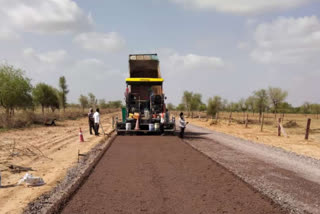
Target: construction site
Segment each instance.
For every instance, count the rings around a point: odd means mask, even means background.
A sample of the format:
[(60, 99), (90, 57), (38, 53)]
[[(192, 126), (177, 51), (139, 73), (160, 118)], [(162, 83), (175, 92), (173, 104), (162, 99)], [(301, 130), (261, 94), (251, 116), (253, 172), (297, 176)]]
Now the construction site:
[[(265, 116), (264, 132), (260, 121), (257, 127), (253, 122), (255, 118), (235, 113), (210, 119), (199, 114), (194, 117), (183, 116), (177, 112), (169, 112), (166, 107), (166, 98), (163, 87), (164, 79), (161, 77), (158, 54), (129, 55), (129, 78), (126, 79), (125, 104), (121, 109), (103, 112), (99, 121), (100, 135), (89, 135), (88, 117), (81, 116), (76, 119), (54, 121), (50, 124), (2, 131), (0, 135), (0, 164), (1, 176), (0, 213), (162, 213), (320, 213), (320, 171), (319, 140), (316, 127), (319, 122), (316, 118), (309, 137), (303, 140), (304, 129), (289, 129), (282, 114), (285, 129), (281, 123), (274, 125), (274, 118), (268, 123), (268, 115)], [(287, 121), (292, 121), (297, 115), (288, 115)], [(186, 128), (185, 134), (181, 135), (181, 127)], [(306, 119), (302, 116), (300, 124)]]

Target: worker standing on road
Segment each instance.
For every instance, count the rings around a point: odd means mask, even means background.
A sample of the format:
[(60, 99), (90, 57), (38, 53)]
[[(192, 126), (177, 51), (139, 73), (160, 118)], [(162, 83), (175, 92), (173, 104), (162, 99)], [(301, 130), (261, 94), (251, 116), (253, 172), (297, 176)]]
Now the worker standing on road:
[(95, 123), (94, 120), (93, 114), (94, 116), (93, 110), (91, 107), (88, 114), (88, 118), (89, 126), (90, 135), (92, 135), (92, 131), (95, 131), (94, 124)]
[(179, 123), (180, 131), (180, 138), (183, 138), (184, 137), (184, 133), (186, 126), (186, 125), (189, 123), (185, 121), (183, 114), (183, 112), (181, 112), (180, 115)]
[(100, 117), (99, 108), (97, 108), (96, 111), (93, 116), (94, 120), (94, 128), (96, 129), (94, 129), (96, 137), (97, 136), (99, 136), (99, 131)]
[(165, 123), (169, 123), (170, 121), (170, 114), (168, 109), (166, 109), (165, 116)]

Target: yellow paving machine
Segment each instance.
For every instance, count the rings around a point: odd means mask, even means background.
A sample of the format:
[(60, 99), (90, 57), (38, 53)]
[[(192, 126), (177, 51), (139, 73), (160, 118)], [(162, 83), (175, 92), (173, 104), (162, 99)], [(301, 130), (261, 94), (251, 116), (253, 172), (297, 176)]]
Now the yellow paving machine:
[(122, 110), (122, 121), (117, 121), (116, 126), (116, 130), (118, 134), (155, 133), (153, 134), (174, 133), (175, 131), (175, 124), (174, 117), (171, 118), (169, 112), (166, 108), (165, 102), (166, 98), (163, 91), (163, 84), (164, 80), (161, 78), (159, 62), (157, 54), (133, 54), (129, 56), (129, 73), (130, 77), (126, 79), (126, 87), (125, 96), (126, 106)]

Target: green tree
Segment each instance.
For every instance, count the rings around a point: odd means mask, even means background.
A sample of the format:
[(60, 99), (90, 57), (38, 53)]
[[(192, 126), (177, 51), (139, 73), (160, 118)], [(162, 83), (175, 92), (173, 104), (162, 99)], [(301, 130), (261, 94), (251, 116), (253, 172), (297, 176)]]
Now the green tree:
[(6, 111), (7, 118), (11, 117), (10, 116), (10, 110), (13, 114), (15, 108), (26, 108), (32, 106), (32, 95), (31, 97), (32, 86), (29, 79), (25, 77), (23, 72), (21, 69), (17, 69), (12, 66), (8, 65), (2, 65), (0, 68), (0, 104)]
[(312, 108), (312, 106), (310, 102), (306, 102), (299, 108), (301, 109), (301, 113), (308, 114), (310, 114), (312, 110), (311, 106)]
[(268, 106), (268, 100), (269, 98), (266, 90), (264, 89), (260, 89), (262, 90), (255, 91), (254, 94), (255, 100), (254, 98), (255, 102), (255, 107), (256, 107), (258, 111), (260, 116), (259, 119), (260, 121), (263, 111), (264, 113)]
[(191, 112), (192, 116), (191, 116), (193, 119), (193, 111), (199, 111), (200, 106), (203, 104), (202, 101), (202, 95), (198, 93), (194, 93), (196, 94), (193, 94), (191, 102)]
[(66, 80), (64, 76), (61, 76), (59, 79), (60, 95), (60, 97), (61, 105), (65, 113), (65, 109), (67, 104), (67, 95), (69, 92), (68, 87), (66, 83)]
[(176, 107), (176, 110), (181, 111), (185, 111), (186, 109), (185, 105), (182, 103), (180, 104)]
[(175, 106), (171, 103), (168, 103), (166, 106), (166, 108), (170, 111), (171, 111), (175, 110)]
[(95, 108), (97, 104), (97, 100), (94, 94), (93, 93), (89, 93), (88, 95), (89, 99), (89, 104), (91, 108)]
[(53, 113), (55, 110), (60, 108), (59, 95), (59, 91), (55, 88), (51, 87), (52, 92), (51, 93), (49, 99), (49, 103), (50, 103), (49, 107), (50, 107)]
[(33, 101), (34, 99), (35, 104), (37, 104), (41, 105), (42, 109), (42, 113), (44, 114), (44, 108), (49, 108), (49, 106), (54, 113), (55, 109), (59, 108), (59, 99), (58, 94), (59, 92), (54, 88), (44, 83), (38, 83), (32, 91)]
[(187, 108), (189, 114), (191, 113), (193, 118), (193, 111), (197, 111), (201, 105), (202, 103), (202, 95), (198, 93), (196, 93), (185, 91), (183, 95), (183, 103), (186, 107), (186, 110)]
[(79, 98), (79, 102), (82, 109), (84, 112), (84, 109), (88, 107), (89, 103), (88, 97), (84, 95), (81, 94)]
[(254, 115), (255, 110), (255, 106), (256, 100), (254, 99), (257, 99), (253, 96), (249, 96), (245, 101), (245, 103), (247, 110), (252, 112)]
[(278, 111), (282, 113), (294, 113), (294, 109), (292, 105), (287, 102), (282, 102), (278, 107)]
[(235, 102), (232, 102), (228, 104), (227, 103), (227, 107), (228, 111), (234, 112), (238, 112), (239, 110), (239, 103)]
[(288, 95), (287, 91), (283, 91), (281, 88), (277, 88), (269, 87), (268, 91), (268, 95), (270, 99), (271, 103), (273, 107), (273, 110), (275, 114), (278, 112), (279, 105), (284, 102), (284, 101)]
[(248, 110), (246, 103), (246, 100), (243, 98), (241, 98), (238, 103), (238, 107), (240, 111), (245, 112)]
[(221, 97), (220, 96), (216, 96), (212, 98), (209, 98), (207, 108), (207, 114), (211, 116), (215, 116), (219, 111), (223, 109), (223, 102)]
[(99, 107), (103, 109), (107, 108), (110, 106), (106, 103), (105, 99), (100, 99), (99, 102)]
[(193, 93), (188, 91), (184, 91), (183, 95), (182, 102), (185, 106), (185, 107), (188, 112), (188, 115), (191, 111), (191, 108)]
[(313, 103), (315, 104), (311, 104), (311, 110), (312, 114), (316, 114), (317, 116), (317, 120), (319, 118), (320, 110), (320, 104)]
[(122, 106), (122, 101), (121, 100), (117, 100), (115, 101), (109, 101), (108, 103), (108, 107), (111, 108), (121, 108)]
[(207, 108), (206, 104), (202, 103), (199, 107), (199, 111), (203, 112), (207, 110)]

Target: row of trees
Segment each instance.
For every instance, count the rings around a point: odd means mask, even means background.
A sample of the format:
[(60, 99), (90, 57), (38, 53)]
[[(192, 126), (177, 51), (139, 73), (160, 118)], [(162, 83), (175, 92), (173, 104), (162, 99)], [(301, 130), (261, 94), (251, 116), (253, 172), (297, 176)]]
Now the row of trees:
[[(65, 76), (59, 77), (59, 88), (53, 87), (45, 83), (39, 83), (34, 86), (31, 84), (31, 80), (25, 76), (22, 70), (9, 65), (0, 65), (0, 107), (4, 108), (9, 119), (16, 109), (26, 109), (28, 108), (33, 109), (37, 106), (41, 106), (42, 112), (44, 115), (45, 108), (49, 109), (53, 112), (57, 109), (63, 108), (64, 112), (67, 106), (80, 106), (77, 104), (67, 104), (67, 95), (69, 91)], [(98, 100), (93, 93), (89, 93), (88, 96), (81, 95), (79, 100), (80, 105), (83, 109), (89, 107), (95, 107), (98, 105), (102, 108), (118, 108), (122, 106), (122, 101), (111, 101), (107, 103), (104, 99)]]
[(221, 111), (236, 112), (251, 112), (253, 113), (258, 112), (261, 116), (263, 112), (284, 113), (304, 113), (306, 114), (311, 113), (316, 114), (320, 114), (320, 104), (305, 102), (302, 106), (294, 107), (286, 101), (288, 93), (280, 88), (269, 87), (268, 89), (261, 89), (253, 92), (252, 95), (245, 99), (243, 98), (236, 102), (229, 102), (225, 99), (223, 99), (219, 96), (211, 97), (206, 104), (202, 102), (202, 96), (201, 94), (185, 91), (182, 98), (182, 103), (176, 107), (172, 104), (168, 104), (167, 106), (169, 110), (187, 111), (188, 113), (192, 115), (194, 111), (206, 111), (208, 115), (215, 116), (217, 112)]
[(83, 95), (81, 94), (79, 98), (79, 102), (82, 109), (84, 111), (85, 108), (90, 108), (88, 107), (95, 108), (98, 106), (101, 108), (118, 108), (122, 107), (122, 101), (120, 100), (114, 101), (110, 101), (107, 103), (105, 99), (102, 99), (98, 100), (94, 94), (90, 93), (89, 92), (88, 96)]
[(25, 77), (24, 73), (21, 69), (17, 69), (12, 66), (8, 65), (2, 65), (0, 68), (0, 106), (5, 108), (7, 117), (9, 117), (14, 114), (15, 109), (22, 109), (33, 108), (37, 105), (41, 105), (43, 113), (45, 108), (51, 108), (53, 111), (61, 107), (65, 110), (67, 103), (67, 99), (66, 97), (69, 91), (67, 86), (65, 77), (60, 77), (59, 82), (59, 89), (57, 89), (44, 83), (40, 83), (33, 87), (29, 78)]

